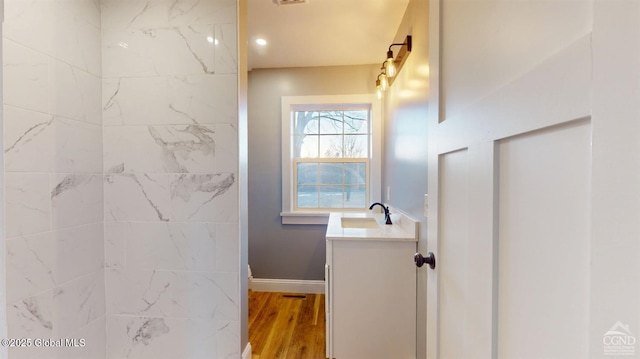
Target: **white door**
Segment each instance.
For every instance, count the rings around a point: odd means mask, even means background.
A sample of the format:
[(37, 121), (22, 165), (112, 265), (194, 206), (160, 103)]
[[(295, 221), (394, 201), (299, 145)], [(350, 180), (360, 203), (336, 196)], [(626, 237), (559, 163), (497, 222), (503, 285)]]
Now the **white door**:
[[(427, 354), (429, 358), (577, 358), (612, 357), (626, 353), (640, 358), (640, 233), (640, 6), (638, 1), (598, 2), (501, 2), (483, 1), (432, 1), (431, 86), (433, 102), (441, 104), (430, 116), (429, 203), (428, 251), (435, 253), (437, 267), (427, 270)], [(478, 29), (492, 35), (499, 44), (486, 44), (489, 49), (516, 56), (521, 42), (549, 50), (548, 56), (527, 64), (538, 52), (519, 61), (507, 59), (497, 70), (479, 67), (464, 76), (470, 65), (457, 64), (455, 54), (465, 53), (446, 41), (483, 22), (466, 44), (481, 50), (463, 61), (483, 63), (483, 45), (473, 44), (484, 36)], [(513, 41), (509, 32), (533, 24), (553, 27), (554, 21), (559, 25), (547, 43), (535, 44), (544, 34)], [(502, 72), (514, 75), (506, 81), (499, 82)], [(502, 53), (484, 53), (500, 61)], [(486, 82), (472, 82), (485, 76)], [(530, 24), (526, 13), (535, 18)], [(476, 19), (484, 14), (491, 19)], [(574, 20), (582, 15), (584, 22)]]

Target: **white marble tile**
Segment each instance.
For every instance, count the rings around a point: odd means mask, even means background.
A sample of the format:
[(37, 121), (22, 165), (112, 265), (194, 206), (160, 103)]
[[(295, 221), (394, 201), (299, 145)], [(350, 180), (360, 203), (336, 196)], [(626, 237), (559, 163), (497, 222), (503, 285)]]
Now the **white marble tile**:
[(103, 220), (103, 186), (102, 175), (68, 174), (55, 174), (51, 176), (51, 193), (53, 224), (53, 229), (58, 229), (98, 222)]
[(106, 222), (104, 224), (105, 268), (124, 268), (125, 264), (125, 229), (127, 225), (126, 223), (114, 222)]
[(170, 103), (170, 110), (182, 115), (189, 120), (195, 123), (201, 124), (224, 123), (237, 123), (237, 76), (232, 74), (216, 74), (214, 75), (200, 75), (178, 76), (172, 77), (168, 79), (168, 95)]
[(40, 52), (51, 56), (82, 69), (90, 71), (96, 75), (100, 75), (100, 15), (98, 5), (95, 1), (79, 0), (51, 1), (29, 0), (6, 0), (5, 5), (5, 31), (4, 35), (8, 38), (21, 43)]
[(50, 60), (49, 65), (48, 95), (50, 102), (49, 113), (62, 117), (99, 125), (102, 125), (102, 112), (101, 81), (100, 77), (74, 67), (66, 63), (55, 60)]
[(216, 327), (216, 323), (210, 319), (200, 320), (168, 318), (109, 316), (107, 320), (107, 359), (133, 358), (138, 359), (200, 359), (216, 357), (216, 336), (221, 328)]
[(218, 40), (218, 44), (215, 47), (215, 74), (235, 74), (238, 72), (237, 49), (237, 32), (235, 23), (229, 23), (227, 24), (221, 24), (215, 26), (216, 39)]
[(147, 316), (157, 316), (164, 317), (171, 316), (173, 311), (172, 297), (176, 279), (173, 272), (147, 270), (119, 269), (106, 269), (107, 301), (107, 313), (111, 315), (116, 314)]
[(163, 318), (120, 316), (107, 316), (107, 359), (121, 359), (125, 358), (138, 359), (161, 359), (184, 358), (181, 344), (179, 334), (176, 327), (171, 325), (170, 320)]
[(49, 73), (48, 64), (48, 57), (44, 55), (14, 42), (9, 39), (3, 42), (3, 69), (4, 91), (3, 95), (5, 105), (13, 106), (45, 113), (48, 111), (48, 105), (47, 86)]
[(234, 0), (201, 1), (195, 0), (181, 0), (173, 4), (169, 1), (166, 2), (171, 4), (170, 13), (170, 24), (174, 26), (187, 26), (193, 23), (223, 23), (232, 21), (237, 18), (236, 13), (236, 4)]
[(101, 316), (105, 315), (105, 291), (104, 270), (101, 269), (93, 273), (66, 283), (54, 289), (54, 321), (55, 325), (54, 330), (54, 335), (60, 338), (64, 338), (84, 327)]
[(56, 358), (63, 359), (104, 359), (106, 355), (106, 316), (103, 315), (95, 320), (91, 321), (88, 325), (73, 333), (66, 337), (70, 339), (84, 339), (85, 343), (85, 347), (67, 347), (57, 348), (56, 353)]
[(49, 173), (55, 171), (55, 161), (53, 161), (55, 142), (54, 144), (55, 130), (54, 117), (43, 113), (11, 106), (5, 106), (4, 128), (5, 160), (5, 170), (8, 172), (45, 172)]
[(216, 321), (216, 325), (217, 331), (216, 335), (217, 347), (217, 358), (222, 359), (232, 359), (241, 357), (240, 328), (240, 323), (237, 321)]
[(104, 234), (103, 225), (102, 221), (91, 224), (58, 230), (54, 232), (56, 243), (57, 262), (56, 279), (56, 283), (64, 283), (103, 268), (105, 243), (103, 238)]
[(104, 79), (103, 84), (103, 113), (105, 126), (152, 124), (191, 123), (191, 121), (183, 115), (170, 112), (166, 78), (158, 76), (150, 77), (118, 78)]
[(39, 234), (23, 237), (8, 239), (6, 243), (6, 248), (7, 302), (11, 303), (21, 299), (30, 297), (41, 292), (52, 289), (55, 285), (56, 255), (55, 242), (51, 232), (45, 232)]
[(209, 74), (214, 73), (214, 45), (207, 42), (207, 35), (213, 25), (203, 26), (194, 25), (183, 27), (164, 27), (140, 29), (116, 29), (103, 31), (103, 76), (107, 78), (121, 77), (202, 74)]
[(236, 173), (238, 170), (238, 163), (239, 159), (238, 152), (238, 134), (237, 129), (234, 125), (226, 124), (218, 124), (215, 128), (216, 133), (215, 137), (216, 143), (216, 155), (215, 160), (217, 173)]
[(111, 174), (105, 176), (105, 221), (168, 221), (171, 217), (171, 204), (169, 196), (169, 180), (168, 175), (154, 174)]
[[(110, 145), (107, 151), (110, 162), (104, 164), (109, 171), (121, 168), (127, 173), (210, 173), (215, 172), (216, 152), (215, 129), (214, 125), (176, 125), (172, 126), (124, 126), (115, 131), (110, 130), (107, 140)], [(114, 146), (119, 147), (112, 150)]]
[(237, 119), (237, 80), (235, 75), (208, 75), (161, 76), (105, 79), (103, 83), (103, 110), (105, 126), (130, 125), (160, 125), (193, 124), (235, 123)]
[(5, 150), (7, 171), (26, 172), (61, 172), (65, 173), (92, 172), (98, 173), (102, 171), (102, 126), (54, 117), (31, 111), (5, 105), (6, 112), (5, 133)]
[(9, 348), (9, 352), (10, 358), (51, 358), (53, 354), (51, 348), (37, 347), (33, 341), (37, 338), (53, 339), (53, 291), (49, 290), (32, 297), (20, 300), (9, 304), (7, 314), (8, 338), (20, 338), (32, 340), (30, 347), (15, 347)]
[(239, 270), (239, 246), (240, 240), (238, 223), (216, 223), (216, 259), (217, 271), (222, 272), (233, 272), (237, 273)]
[(7, 315), (8, 338), (17, 338), (26, 339), (31, 341), (31, 346), (27, 347), (13, 347), (9, 348), (9, 358), (27, 358), (31, 359), (38, 358), (52, 358), (54, 354), (50, 348), (38, 347), (34, 339), (53, 338), (53, 328), (55, 324), (53, 322), (53, 291), (49, 290), (32, 297), (24, 299), (11, 303), (7, 307)]
[(167, 23), (167, 10), (166, 1), (162, 1), (154, 0), (150, 1), (134, 0), (101, 0), (101, 9), (103, 28), (107, 30), (129, 28), (141, 29), (142, 28), (154, 28)]
[(201, 1), (197, 0), (182, 0), (178, 1), (158, 0), (145, 1), (119, 0), (102, 0), (102, 16), (104, 27), (108, 29), (121, 28), (152, 28), (160, 26), (188, 26), (193, 24), (226, 22), (236, 18), (236, 5), (235, 0)]
[[(215, 322), (209, 318), (204, 318), (200, 319), (176, 319), (171, 321), (171, 326), (178, 326), (180, 323), (184, 330), (184, 346), (185, 344), (184, 354), (186, 358), (195, 359), (214, 357), (217, 352), (217, 347), (219, 346), (217, 334), (219, 332)], [(240, 332), (238, 327), (238, 336)]]
[[(3, 37), (23, 44), (42, 53), (50, 54), (54, 45), (51, 41), (53, 34), (52, 35), (53, 24), (55, 20), (51, 15), (55, 12), (56, 3), (53, 1), (21, 0), (4, 0), (4, 18)], [(40, 31), (34, 31), (34, 29), (40, 29)]]
[(49, 193), (49, 175), (45, 174), (11, 173), (5, 173), (6, 227), (6, 237), (10, 238), (18, 236), (43, 232), (51, 229), (51, 201)]
[(235, 273), (180, 272), (178, 272), (174, 290), (174, 313), (176, 317), (199, 318), (208, 318), (218, 320), (233, 320), (238, 318), (239, 313), (238, 282), (239, 276)]
[(237, 195), (237, 187), (235, 174), (226, 173), (224, 174), (192, 174), (174, 175), (171, 185), (171, 204), (173, 219), (177, 221), (237, 221), (238, 204)]
[(50, 155), (55, 163), (55, 171), (59, 173), (76, 173), (80, 172), (85, 173), (101, 173), (102, 169), (102, 127), (98, 125), (85, 123), (77, 121), (58, 118), (54, 118), (54, 146), (53, 151)]
[(116, 174), (126, 172), (125, 164), (126, 156), (128, 150), (127, 139), (124, 134), (125, 130), (125, 126), (105, 126), (103, 129), (103, 170), (105, 174)]
[(54, 307), (53, 296), (53, 290), (48, 290), (37, 295), (9, 303), (7, 314), (7, 321), (9, 332), (9, 338), (53, 338), (53, 311)]
[[(99, 6), (95, 1), (79, 0), (66, 0), (62, 1), (54, 1), (54, 12), (53, 16), (51, 40), (53, 44), (50, 55), (76, 67), (92, 73), (99, 77), (101, 73), (101, 46), (100, 11)], [(65, 41), (58, 40), (65, 39)]]
[(128, 223), (126, 237), (126, 248), (127, 268), (143, 269), (215, 271), (216, 267), (216, 254), (215, 225), (203, 223), (172, 223)]

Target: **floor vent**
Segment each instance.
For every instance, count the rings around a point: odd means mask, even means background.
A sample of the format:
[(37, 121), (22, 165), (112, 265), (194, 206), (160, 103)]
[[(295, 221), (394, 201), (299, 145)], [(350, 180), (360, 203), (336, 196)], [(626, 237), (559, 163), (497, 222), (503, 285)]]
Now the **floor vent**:
[(305, 295), (287, 294), (283, 294), (282, 297), (285, 298), (303, 299), (306, 300), (307, 298), (307, 296)]
[(274, 0), (274, 4), (275, 3), (279, 5), (284, 5), (297, 4), (301, 4), (308, 3), (309, 0)]

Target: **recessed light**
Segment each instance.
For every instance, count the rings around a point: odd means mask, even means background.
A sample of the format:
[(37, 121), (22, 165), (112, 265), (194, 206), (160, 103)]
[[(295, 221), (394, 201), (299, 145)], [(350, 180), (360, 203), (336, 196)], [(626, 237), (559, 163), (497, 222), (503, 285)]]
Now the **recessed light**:
[(268, 43), (267, 42), (265, 39), (259, 38), (257, 39), (255, 40), (257, 41), (255, 41), (257, 45), (264, 46)]

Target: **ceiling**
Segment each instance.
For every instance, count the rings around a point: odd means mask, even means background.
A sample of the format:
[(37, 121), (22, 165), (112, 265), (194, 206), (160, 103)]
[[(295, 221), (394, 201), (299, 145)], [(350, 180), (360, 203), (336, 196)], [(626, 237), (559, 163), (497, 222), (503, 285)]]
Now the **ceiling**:
[[(249, 69), (264, 68), (299, 67), (370, 64), (384, 61), (387, 49), (392, 42), (403, 16), (409, 0), (308, 0), (301, 4), (276, 5), (276, 0), (248, 0), (248, 61)], [(260, 46), (254, 41), (259, 38), (265, 39), (268, 45)]]

